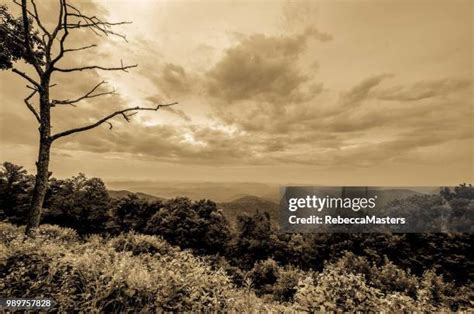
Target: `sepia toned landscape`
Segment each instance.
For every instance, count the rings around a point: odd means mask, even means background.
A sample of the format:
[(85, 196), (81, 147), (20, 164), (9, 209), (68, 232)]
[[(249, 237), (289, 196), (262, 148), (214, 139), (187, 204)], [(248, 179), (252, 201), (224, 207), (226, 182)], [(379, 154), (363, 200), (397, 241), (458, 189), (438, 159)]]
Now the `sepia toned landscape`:
[[(470, 0), (268, 1), (207, 1), (0, 0), (0, 309), (5, 310), (37, 310), (67, 312), (265, 312), (469, 312), (473, 310), (472, 224), (474, 220), (473, 33), (473, 4)], [(462, 228), (463, 233), (445, 229), (431, 233), (360, 233), (286, 232), (281, 223), (283, 187), (309, 186), (323, 196), (329, 186), (377, 187), (380, 211), (401, 212), (428, 225), (441, 217)], [(21, 299), (41, 299), (53, 302), (46, 308), (28, 308)]]

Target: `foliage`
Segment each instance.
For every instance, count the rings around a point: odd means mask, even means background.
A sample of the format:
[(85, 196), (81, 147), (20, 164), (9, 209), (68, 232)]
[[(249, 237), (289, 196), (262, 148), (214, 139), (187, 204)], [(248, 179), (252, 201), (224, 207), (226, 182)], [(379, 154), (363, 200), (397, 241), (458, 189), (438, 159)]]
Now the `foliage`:
[[(362, 259), (348, 253), (340, 260), (334, 263), (327, 264), (322, 272), (300, 281), (295, 300), (301, 310), (312, 312), (317, 311), (366, 311), (411, 312), (465, 310), (470, 309), (469, 296), (463, 294), (454, 296), (452, 286), (429, 270), (422, 278), (409, 275), (392, 264), (388, 264), (380, 268), (372, 267)], [(467, 287), (461, 288), (466, 292), (472, 290)], [(415, 288), (414, 294), (408, 293), (411, 288)], [(400, 274), (400, 278), (395, 277)]]
[(33, 183), (32, 177), (28, 175), (26, 170), (21, 166), (16, 165), (5, 161), (0, 169), (0, 210), (3, 209), (3, 216), (8, 218), (11, 221), (15, 223), (23, 222), (25, 219), (25, 214), (30, 201), (30, 194), (32, 189)]
[(249, 271), (249, 275), (248, 277), (251, 281), (253, 286), (256, 290), (258, 294), (265, 294), (272, 293), (273, 287), (279, 277), (280, 273), (280, 268), (276, 262), (272, 259), (266, 259), (268, 260), (260, 261), (256, 262), (253, 268)]
[(109, 241), (110, 245), (118, 252), (130, 252), (134, 255), (148, 254), (162, 256), (168, 254), (177, 252), (177, 248), (172, 246), (158, 236), (154, 236), (139, 234), (132, 232), (128, 233), (122, 234), (113, 238)]
[(117, 202), (113, 207), (113, 213), (114, 221), (117, 225), (117, 229), (120, 231), (127, 231), (134, 230), (140, 232), (144, 232), (148, 222), (151, 218), (163, 205), (161, 201), (154, 201), (150, 202), (138, 197), (136, 194), (129, 194), (128, 196), (120, 199)]
[(452, 189), (448, 187), (444, 187), (441, 191), (440, 193), (446, 200), (450, 201), (454, 199), (466, 199), (470, 200), (474, 199), (474, 187), (470, 184), (463, 183), (458, 186), (457, 186)]
[(255, 261), (264, 260), (271, 256), (274, 244), (276, 240), (269, 216), (267, 213), (257, 213), (252, 216), (246, 215), (238, 217), (237, 230), (237, 234), (235, 240), (229, 246), (229, 254), (234, 263), (238, 264), (245, 269), (249, 269), (253, 266)]
[(45, 201), (45, 211), (43, 217), (43, 223), (52, 223), (68, 227), (75, 228), (80, 234), (99, 232), (104, 229), (109, 216), (108, 214), (110, 201), (106, 187), (102, 180), (98, 178), (87, 178), (83, 173), (68, 179), (63, 180), (51, 178)]
[(204, 253), (212, 253), (221, 252), (225, 249), (230, 237), (230, 231), (229, 226), (222, 212), (218, 211), (215, 203), (207, 200), (203, 200), (194, 202), (187, 198), (176, 198), (166, 202), (160, 210), (153, 215), (147, 224), (145, 231), (150, 234), (157, 234), (162, 236), (171, 243), (176, 244), (184, 248), (191, 248)]
[[(391, 312), (471, 310), (470, 297), (473, 289), (468, 286), (456, 287), (431, 271), (427, 271), (420, 277), (409, 274), (388, 261), (381, 267), (368, 262), (366, 258), (347, 252), (338, 260), (326, 264), (320, 273), (305, 272), (293, 267), (282, 267), (272, 259), (257, 262), (247, 276), (250, 282), (238, 289), (222, 268), (211, 266), (208, 261), (172, 246), (159, 237), (129, 233), (107, 239), (93, 235), (83, 242), (73, 230), (44, 224), (35, 239), (25, 238), (23, 228), (0, 222), (0, 290), (6, 294), (21, 297), (33, 295), (53, 298), (58, 302), (57, 311), (121, 312), (133, 309), (138, 312), (175, 311), (283, 312), (350, 311), (380, 311)], [(259, 294), (265, 294), (272, 297), (259, 298)]]
[[(0, 70), (10, 69), (15, 61), (22, 60), (28, 63), (31, 63), (31, 59), (26, 50), (24, 42), (25, 42), (23, 21), (21, 17), (17, 18), (13, 17), (8, 11), (8, 8), (4, 5), (0, 5)], [(29, 31), (29, 38), (31, 39), (33, 46), (33, 55), (37, 60), (41, 60), (44, 54), (42, 51), (42, 42), (38, 35), (38, 32), (31, 29)], [(29, 25), (32, 25), (30, 18)]]
[[(280, 312), (291, 311), (290, 307), (261, 300), (250, 291), (237, 290), (222, 270), (214, 270), (201, 259), (179, 249), (170, 249), (169, 244), (156, 237), (131, 234), (121, 236), (120, 240), (112, 239), (108, 240), (95, 236), (89, 238), (87, 242), (75, 241), (62, 242), (50, 237), (24, 238), (21, 228), (14, 228), (10, 225), (2, 223), (0, 227), (0, 234), (13, 232), (14, 236), (9, 242), (2, 242), (0, 249), (0, 290), (6, 295), (14, 295), (18, 297), (27, 297), (33, 295), (39, 297), (53, 297), (57, 302), (57, 311), (67, 312), (80, 310), (84, 312), (122, 312), (132, 310), (138, 312), (184, 311), (203, 312), (228, 311), (232, 312), (251, 311)], [(162, 254), (152, 254), (135, 251), (136, 255), (127, 250), (123, 251), (121, 244), (125, 238), (126, 242), (141, 246), (144, 242), (159, 249)], [(55, 228), (58, 235), (64, 234), (61, 227), (48, 227), (50, 235)]]

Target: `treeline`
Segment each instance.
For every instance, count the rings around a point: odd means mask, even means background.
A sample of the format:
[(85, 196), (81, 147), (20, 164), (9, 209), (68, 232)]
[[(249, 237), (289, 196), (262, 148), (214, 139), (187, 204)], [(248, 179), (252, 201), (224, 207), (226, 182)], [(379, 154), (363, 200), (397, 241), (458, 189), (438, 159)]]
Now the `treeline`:
[[(381, 267), (389, 262), (416, 276), (421, 276), (427, 271), (432, 271), (454, 285), (464, 285), (472, 282), (473, 261), (470, 257), (472, 253), (472, 236), (468, 234), (283, 234), (271, 221), (269, 214), (257, 212), (253, 215), (239, 216), (236, 228), (231, 226), (220, 209), (210, 200), (191, 201), (187, 198), (148, 201), (133, 195), (117, 199), (110, 198), (105, 185), (101, 179), (80, 175), (66, 179), (50, 178), (41, 222), (75, 229), (81, 235), (96, 233), (106, 236), (131, 231), (152, 235), (160, 235), (170, 243), (206, 256), (214, 266), (224, 268), (236, 283), (242, 287), (250, 277), (256, 291), (261, 294), (273, 293), (285, 275), (288, 281), (295, 280), (297, 271), (320, 271), (328, 262), (335, 262), (349, 253), (362, 258), (374, 267)], [(29, 204), (34, 178), (20, 166), (5, 162), (0, 173), (0, 212), (1, 218), (15, 224), (22, 224)], [(441, 206), (444, 198), (453, 208), (465, 208), (474, 206), (474, 190), (472, 186), (463, 184), (453, 189), (446, 188), (438, 195), (413, 196), (407, 199), (394, 201), (390, 206), (405, 207), (421, 211)], [(292, 299), (296, 290), (288, 289), (277, 294), (283, 299)], [(278, 267), (285, 267), (285, 273)]]

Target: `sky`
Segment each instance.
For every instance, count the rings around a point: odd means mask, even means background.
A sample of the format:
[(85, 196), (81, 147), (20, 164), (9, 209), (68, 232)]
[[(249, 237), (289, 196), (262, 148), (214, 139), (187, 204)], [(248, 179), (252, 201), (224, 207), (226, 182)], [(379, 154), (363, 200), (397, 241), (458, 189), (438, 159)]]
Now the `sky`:
[[(51, 97), (58, 99), (73, 99), (85, 93), (102, 80), (106, 80), (102, 90), (114, 89), (118, 94), (86, 100), (73, 106), (56, 106), (53, 110), (53, 133), (88, 124), (120, 108), (178, 102), (172, 109), (137, 113), (129, 123), (118, 117), (112, 121), (113, 130), (106, 125), (56, 141), (52, 152), (51, 169), (55, 177), (68, 177), (80, 172), (106, 180), (261, 182), (288, 184), (427, 186), (450, 185), (474, 181), (473, 60), (473, 2), (468, 0), (398, 1), (393, 0), (333, 1), (109, 1), (74, 1), (83, 12), (112, 21), (132, 21), (116, 29), (128, 39), (98, 36), (90, 32), (74, 32), (67, 45), (72, 48), (96, 43), (98, 48), (68, 54), (60, 66), (138, 64), (127, 73), (95, 71), (55, 74)], [(22, 102), (29, 92), (22, 79), (10, 71), (1, 71), (0, 76), (0, 160), (20, 164), (33, 172), (37, 149), (38, 133), (34, 118)], [(48, 28), (57, 15), (56, 1), (42, 1), (39, 10)], [(19, 10), (9, 2), (1, 0), (15, 13)], [(19, 64), (19, 68), (32, 73), (28, 66)]]

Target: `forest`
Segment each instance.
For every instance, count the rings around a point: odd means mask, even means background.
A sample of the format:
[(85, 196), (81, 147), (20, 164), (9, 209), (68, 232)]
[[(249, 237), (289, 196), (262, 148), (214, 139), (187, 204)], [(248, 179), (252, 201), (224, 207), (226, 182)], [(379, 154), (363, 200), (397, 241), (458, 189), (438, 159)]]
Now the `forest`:
[[(253, 214), (237, 215), (237, 224), (230, 223), (224, 210), (211, 200), (194, 200), (184, 197), (150, 200), (132, 193), (123, 197), (111, 197), (101, 178), (89, 178), (83, 174), (59, 180), (50, 175), (40, 227), (36, 238), (26, 238), (24, 234), (25, 213), (31, 201), (34, 177), (21, 166), (4, 161), (0, 173), (0, 280), (1, 294), (19, 297), (41, 296), (54, 298), (57, 310), (122, 311), (133, 309), (137, 311), (270, 311), (274, 312), (353, 311), (472, 311), (473, 284), (472, 235), (459, 233), (339, 234), (302, 234), (281, 232), (269, 213), (256, 209)], [(442, 189), (439, 195), (416, 195), (390, 202), (387, 206), (396, 206), (413, 210), (433, 210), (440, 207), (444, 198), (456, 211), (472, 213), (474, 206), (474, 187), (462, 184), (456, 187)]]

